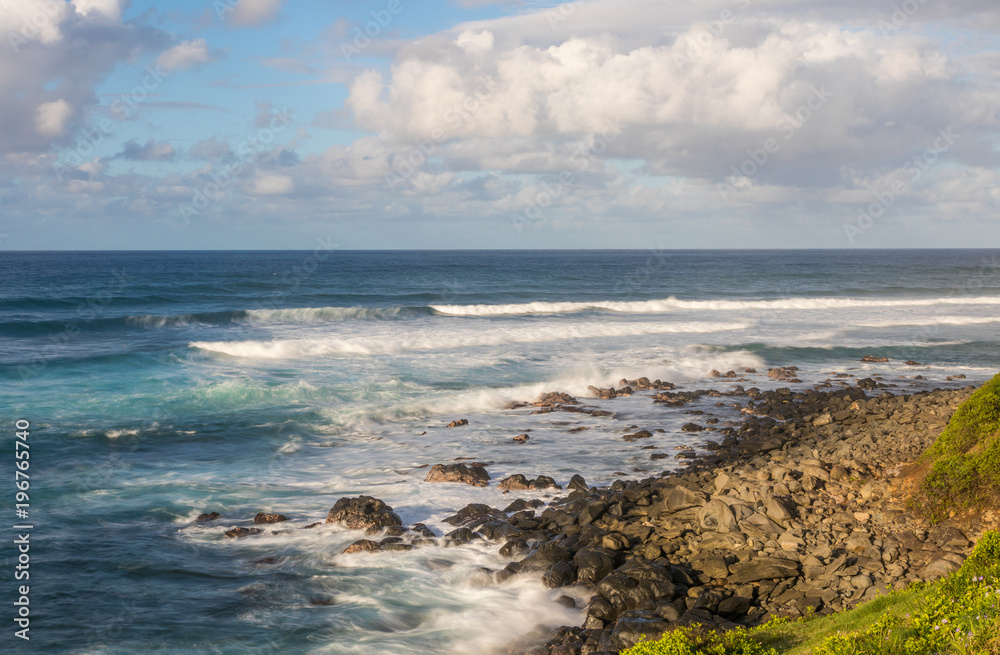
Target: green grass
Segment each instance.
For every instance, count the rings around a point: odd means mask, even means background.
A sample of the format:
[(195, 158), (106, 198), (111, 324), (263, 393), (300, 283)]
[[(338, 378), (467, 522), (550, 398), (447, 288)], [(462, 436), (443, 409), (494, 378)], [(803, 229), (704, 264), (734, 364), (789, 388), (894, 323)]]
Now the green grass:
[(1000, 374), (979, 389), (957, 409), (945, 430), (923, 456), (922, 461), (929, 469), (913, 506), (933, 520), (945, 519), (951, 511), (958, 508), (980, 508), (995, 504), (1000, 495)]
[(970, 557), (960, 570), (937, 582), (920, 584), (876, 598), (849, 611), (823, 617), (791, 621), (777, 620), (753, 629), (720, 634), (693, 629), (681, 629), (668, 633), (658, 640), (642, 643), (624, 651), (622, 655), (986, 655), (1000, 655), (1000, 533), (990, 532), (982, 537)]

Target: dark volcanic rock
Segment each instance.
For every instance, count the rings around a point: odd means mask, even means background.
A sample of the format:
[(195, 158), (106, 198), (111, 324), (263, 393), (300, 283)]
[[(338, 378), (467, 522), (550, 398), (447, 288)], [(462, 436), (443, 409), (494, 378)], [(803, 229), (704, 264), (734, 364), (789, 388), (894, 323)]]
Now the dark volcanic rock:
[(198, 516), (194, 521), (200, 523), (206, 522), (210, 522), (215, 520), (221, 518), (221, 514), (217, 512), (213, 512), (209, 513), (203, 513)]
[(451, 422), (445, 427), (452, 428), (464, 426), (468, 425), (469, 421), (466, 419), (459, 419)]
[(504, 479), (499, 483), (498, 488), (511, 491), (524, 490), (542, 490), (551, 488), (558, 489), (562, 488), (554, 482), (553, 478), (546, 476), (539, 476), (534, 480), (529, 480), (522, 474), (516, 474)]
[(480, 487), (486, 487), (490, 478), (488, 473), (482, 466), (468, 466), (464, 464), (438, 464), (433, 466), (424, 481), (433, 483), (444, 482), (457, 482)]
[(565, 393), (559, 392), (549, 392), (543, 394), (535, 401), (531, 405), (539, 407), (549, 407), (557, 405), (575, 405), (580, 404), (578, 400)]
[(224, 533), (226, 537), (233, 538), (239, 538), (259, 534), (263, 532), (263, 529), (256, 528), (234, 527)]
[(334, 523), (342, 525), (350, 529), (363, 529), (371, 533), (393, 526), (401, 526), (402, 522), (399, 516), (393, 512), (392, 508), (380, 500), (370, 496), (361, 496), (354, 498), (342, 498), (338, 500), (328, 514), (326, 524)]
[(269, 514), (261, 512), (256, 515), (253, 520), (255, 524), (268, 524), (281, 522), (290, 520), (287, 516), (280, 514)]
[(468, 527), (475, 529), (484, 523), (494, 520), (507, 520), (507, 514), (501, 511), (484, 504), (470, 504), (454, 515), (443, 519), (445, 522), (455, 526)]
[(381, 550), (380, 544), (370, 540), (363, 539), (354, 542), (343, 551), (344, 554), (349, 554), (361, 552), (372, 552)]

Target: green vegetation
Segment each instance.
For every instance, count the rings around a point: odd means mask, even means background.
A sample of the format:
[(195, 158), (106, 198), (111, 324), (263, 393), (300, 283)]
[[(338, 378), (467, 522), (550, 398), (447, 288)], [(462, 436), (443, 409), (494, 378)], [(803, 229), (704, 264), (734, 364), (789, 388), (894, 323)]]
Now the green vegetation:
[(776, 620), (756, 628), (721, 634), (686, 628), (668, 633), (656, 641), (641, 643), (621, 655), (985, 655), (1000, 655), (1000, 533), (991, 532), (982, 537), (971, 555), (960, 570), (937, 582), (921, 584), (877, 598), (850, 611), (824, 617), (788, 621)]
[(949, 511), (958, 508), (974, 508), (994, 504), (1000, 496), (1000, 374), (979, 389), (957, 409), (949, 424), (925, 455), (922, 462), (930, 468), (915, 504), (932, 519), (939, 520), (946, 517)]

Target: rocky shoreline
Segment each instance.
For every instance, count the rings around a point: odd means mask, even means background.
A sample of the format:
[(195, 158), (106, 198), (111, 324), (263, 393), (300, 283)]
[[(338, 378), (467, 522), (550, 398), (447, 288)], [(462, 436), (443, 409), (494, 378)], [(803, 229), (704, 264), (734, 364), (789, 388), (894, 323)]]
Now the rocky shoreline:
[[(579, 474), (570, 479), (566, 494), (551, 501), (517, 499), (502, 509), (473, 503), (444, 521), (456, 528), (440, 538), (422, 523), (407, 527), (386, 503), (368, 496), (340, 499), (328, 515), (327, 522), (367, 531), (374, 538), (356, 541), (345, 552), (407, 550), (432, 543), (457, 546), (477, 540), (492, 541), (509, 563), (501, 570), (481, 569), (480, 584), (501, 584), (513, 576), (535, 575), (549, 588), (581, 587), (590, 598), (584, 624), (533, 634), (510, 646), (509, 653), (521, 655), (612, 655), (642, 639), (681, 625), (699, 624), (723, 629), (760, 623), (771, 615), (796, 616), (837, 612), (888, 590), (939, 577), (957, 568), (968, 554), (975, 530), (951, 520), (929, 528), (909, 512), (899, 497), (909, 465), (935, 440), (956, 408), (972, 393), (973, 387), (895, 395), (876, 377), (798, 391), (752, 389), (676, 391), (673, 384), (641, 378), (611, 389), (590, 389), (593, 396), (607, 400), (646, 390), (662, 406), (679, 407), (708, 396), (743, 412), (741, 424), (719, 425), (719, 419), (699, 411), (682, 430), (710, 437), (707, 455), (680, 452), (686, 467), (638, 480), (619, 480), (604, 488), (589, 487)], [(482, 462), (433, 465), (425, 481), (489, 485), (491, 479)], [(550, 393), (529, 404), (538, 412), (570, 411), (602, 416), (566, 394)], [(507, 491), (562, 490), (552, 477), (512, 475), (498, 483)], [(771, 379), (797, 381), (794, 366), (768, 371)], [(239, 528), (226, 533), (236, 539), (261, 533), (261, 528)], [(653, 432), (635, 425), (626, 441), (648, 438)], [(282, 521), (282, 515), (258, 515), (257, 524)], [(560, 602), (576, 604), (568, 594)]]

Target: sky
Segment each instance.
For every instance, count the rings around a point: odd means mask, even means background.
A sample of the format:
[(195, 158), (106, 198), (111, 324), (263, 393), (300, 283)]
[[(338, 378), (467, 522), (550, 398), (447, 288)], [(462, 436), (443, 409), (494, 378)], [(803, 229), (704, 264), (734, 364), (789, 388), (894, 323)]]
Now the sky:
[(569, 2), (479, 0), (0, 0), (0, 250), (123, 249), (309, 249), (327, 244), (356, 249), (545, 248), (853, 248), (1000, 247), (1000, 4), (995, 0), (584, 0)]

